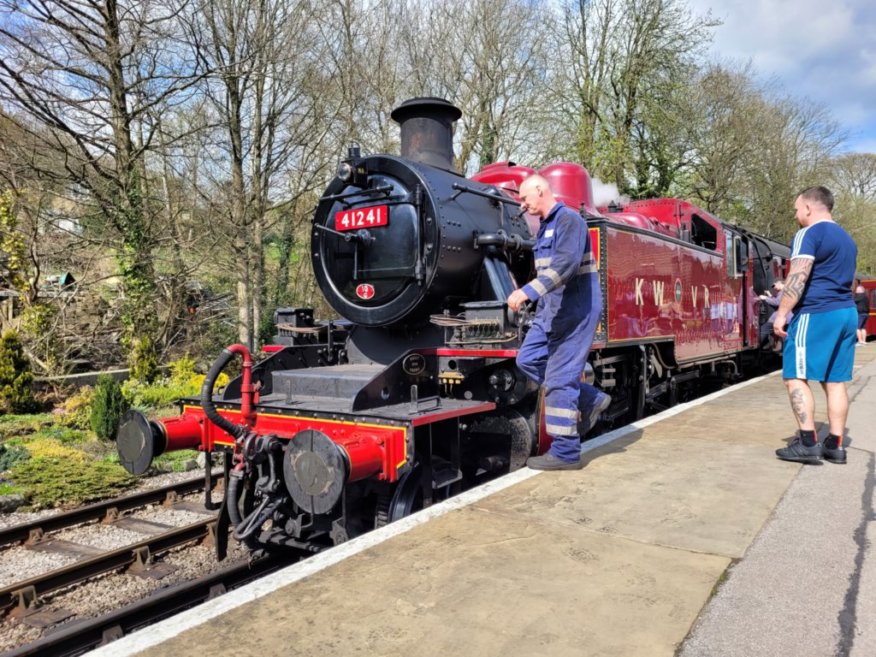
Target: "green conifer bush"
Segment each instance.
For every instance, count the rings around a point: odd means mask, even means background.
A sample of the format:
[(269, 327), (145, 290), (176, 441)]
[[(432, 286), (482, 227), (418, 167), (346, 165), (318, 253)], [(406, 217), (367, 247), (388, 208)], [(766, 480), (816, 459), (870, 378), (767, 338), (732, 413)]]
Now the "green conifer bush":
[(91, 414), (91, 427), (98, 437), (105, 440), (114, 439), (122, 417), (129, 407), (122, 392), (121, 386), (111, 377), (107, 375), (101, 375), (97, 380), (93, 395)]
[(30, 363), (24, 353), (22, 345), (17, 333), (11, 330), (6, 330), (0, 337), (0, 413), (27, 413), (36, 410), (37, 406), (32, 387), (33, 379)]

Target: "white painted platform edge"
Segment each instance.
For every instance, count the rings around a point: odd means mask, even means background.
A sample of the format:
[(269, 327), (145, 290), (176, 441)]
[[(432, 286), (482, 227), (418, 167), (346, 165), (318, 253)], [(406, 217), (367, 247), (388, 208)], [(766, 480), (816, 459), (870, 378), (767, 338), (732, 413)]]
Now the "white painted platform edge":
[[(147, 627), (87, 653), (95, 657), (126, 657), (155, 646), (185, 631), (315, 573), (451, 511), (464, 507), (542, 473), (526, 468), (514, 472), (462, 493), (379, 529), (375, 530), (218, 597), (161, 622)], [(582, 454), (592, 451), (639, 430), (740, 389), (782, 373), (774, 372), (724, 389), (690, 402), (684, 403), (657, 414), (586, 441), (582, 446)]]

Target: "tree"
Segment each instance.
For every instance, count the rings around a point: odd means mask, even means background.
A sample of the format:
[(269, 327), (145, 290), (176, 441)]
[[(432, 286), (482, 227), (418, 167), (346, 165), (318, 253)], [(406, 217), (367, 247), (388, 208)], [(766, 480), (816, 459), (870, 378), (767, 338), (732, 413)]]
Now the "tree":
[(113, 378), (107, 375), (100, 375), (97, 380), (93, 395), (90, 419), (90, 427), (100, 439), (107, 440), (114, 439), (116, 435), (123, 416), (128, 409), (129, 405), (123, 394), (121, 387)]
[(558, 119), (568, 135), (575, 135), (570, 147), (559, 147), (557, 154), (586, 164), (601, 179), (615, 183), (622, 193), (635, 193), (634, 180), (643, 176), (635, 174), (633, 137), (637, 122), (645, 123), (643, 113), (648, 97), (659, 93), (666, 82), (686, 75), (710, 39), (711, 29), (719, 23), (708, 16), (696, 16), (682, 0), (580, 0), (563, 4), (563, 23), (567, 42), (561, 45), (560, 67), (553, 86)]
[(177, 14), (185, 7), (153, 2), (44, 0), (23, 3), (12, 0), (0, 0), (0, 95), (17, 127), (55, 154), (60, 167), (40, 167), (39, 175), (56, 179), (70, 194), (87, 195), (87, 202), (94, 204), (95, 230), (115, 248), (118, 270), (123, 282), (125, 338), (133, 374), (148, 379), (155, 374), (157, 321), (156, 290), (153, 251), (158, 231), (148, 196), (144, 193), (145, 155), (152, 147), (156, 129), (155, 117), (168, 102), (178, 102), (197, 72), (175, 33)]
[(16, 332), (11, 330), (5, 330), (0, 335), (0, 412), (7, 413), (25, 413), (32, 412), (37, 406), (31, 387), (33, 379), (29, 362), (23, 352), (20, 340)]
[[(239, 341), (256, 348), (266, 297), (264, 245), (267, 233), (282, 213), (273, 211), (276, 204), (291, 204), (295, 197), (309, 190), (292, 183), (284, 189), (285, 176), (313, 162), (312, 154), (325, 137), (326, 128), (321, 126), (323, 101), (320, 94), (323, 73), (318, 75), (318, 45), (313, 14), (317, 8), (309, 2), (223, 0), (201, 4), (194, 27), (198, 40), (204, 44), (203, 57), (212, 74), (201, 85), (220, 131), (218, 156), (206, 170), (221, 198), (228, 202), (223, 224), (230, 246), (236, 281)], [(313, 183), (313, 174), (305, 179)], [(323, 170), (317, 161), (316, 171)]]
[(691, 155), (685, 168), (686, 177), (682, 184), (684, 194), (712, 213), (735, 215), (743, 198), (747, 171), (759, 157), (759, 133), (763, 130), (758, 124), (770, 110), (753, 81), (753, 72), (749, 66), (736, 70), (719, 65), (707, 65), (690, 79), (687, 86), (688, 92), (684, 100), (690, 109), (686, 126), (688, 145)]
[(830, 166), (831, 190), (841, 194), (855, 197), (859, 199), (876, 202), (876, 154), (870, 153), (847, 153), (834, 158)]
[[(25, 274), (25, 246), (24, 237), (18, 229), (17, 221), (13, 208), (13, 194), (7, 190), (0, 195), (0, 282), (5, 288), (18, 291), (26, 291), (27, 281)], [(5, 318), (0, 314), (0, 329)]]
[(793, 200), (802, 188), (824, 183), (830, 162), (844, 136), (825, 108), (811, 102), (803, 102), (785, 95), (777, 85), (771, 85), (771, 92), (764, 94), (762, 107), (750, 126), (757, 141), (756, 157), (747, 161), (741, 205), (747, 211), (747, 217), (740, 213), (750, 226), (765, 235), (788, 240), (797, 228), (793, 218)]
[(868, 153), (848, 153), (837, 157), (830, 164), (829, 186), (836, 196), (835, 216), (854, 238), (858, 247), (858, 271), (876, 276), (876, 154)]
[[(405, 55), (408, 60), (421, 66), (427, 61), (442, 61), (442, 67), (417, 71), (417, 75), (427, 88), (435, 89), (462, 110), (462, 116), (457, 127), (458, 161), (462, 170), (471, 173), (478, 168), (501, 159), (510, 159), (512, 153), (521, 154), (542, 150), (536, 124), (541, 89), (548, 63), (549, 44), (542, 38), (533, 38), (531, 26), (551, 15), (546, 3), (517, 0), (475, 0), (468, 2), (449, 2), (429, 3), (428, 23), (417, 23), (420, 39), (408, 38), (407, 43), (415, 49)], [(428, 57), (419, 53), (424, 46), (430, 50)], [(439, 37), (430, 39), (427, 35), (430, 31)]]

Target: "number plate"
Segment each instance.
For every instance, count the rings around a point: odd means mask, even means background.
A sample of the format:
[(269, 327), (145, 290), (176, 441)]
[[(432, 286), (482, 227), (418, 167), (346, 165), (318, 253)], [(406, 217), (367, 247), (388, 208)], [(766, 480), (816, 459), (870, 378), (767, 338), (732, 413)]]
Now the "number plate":
[(388, 225), (388, 206), (384, 205), (352, 209), (338, 212), (335, 216), (335, 230), (340, 231), (355, 230), (363, 228), (367, 228)]

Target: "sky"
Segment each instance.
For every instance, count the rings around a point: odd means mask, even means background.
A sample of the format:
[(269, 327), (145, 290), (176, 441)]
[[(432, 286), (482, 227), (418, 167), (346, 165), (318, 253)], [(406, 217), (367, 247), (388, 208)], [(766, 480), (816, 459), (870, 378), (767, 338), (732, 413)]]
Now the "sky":
[(826, 106), (848, 136), (842, 147), (844, 151), (876, 153), (876, 0), (688, 0), (689, 6), (697, 13), (709, 12), (724, 23), (715, 28), (710, 52), (713, 59), (742, 63), (751, 62), (756, 72), (765, 80), (776, 77), (787, 92), (802, 101), (809, 99)]

